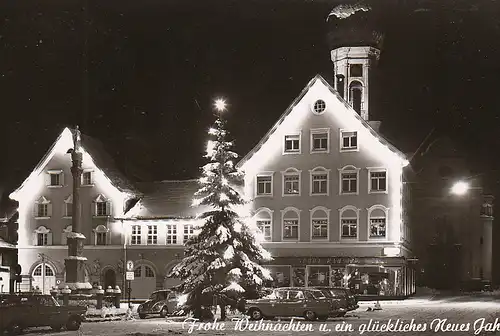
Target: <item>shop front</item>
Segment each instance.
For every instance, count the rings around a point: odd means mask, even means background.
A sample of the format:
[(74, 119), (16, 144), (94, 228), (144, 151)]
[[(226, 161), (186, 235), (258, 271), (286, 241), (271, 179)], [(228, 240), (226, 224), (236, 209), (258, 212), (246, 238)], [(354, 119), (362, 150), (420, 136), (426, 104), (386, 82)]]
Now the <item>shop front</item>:
[(290, 286), (301, 287), (322, 286), (343, 287), (350, 288), (354, 294), (366, 296), (407, 296), (414, 293), (414, 271), (405, 258), (399, 257), (357, 257), (353, 258), (347, 257), (277, 257), (265, 267), (270, 270), (273, 280), (265, 285), (272, 287), (285, 287)]

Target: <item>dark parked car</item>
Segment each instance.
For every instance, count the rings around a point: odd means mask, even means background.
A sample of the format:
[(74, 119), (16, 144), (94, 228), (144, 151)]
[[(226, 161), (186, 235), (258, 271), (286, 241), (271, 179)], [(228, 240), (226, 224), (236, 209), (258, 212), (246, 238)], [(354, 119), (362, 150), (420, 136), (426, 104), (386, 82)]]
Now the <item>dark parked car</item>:
[(254, 300), (248, 300), (246, 303), (246, 313), (254, 320), (259, 320), (265, 318), (271, 318), (276, 316), (285, 317), (304, 317), (308, 320), (312, 321), (317, 319), (324, 320), (331, 316), (336, 316), (339, 312), (337, 302), (329, 298), (320, 290), (308, 288), (302, 288), (287, 287), (274, 289), (271, 294), (262, 298)]
[(345, 316), (347, 312), (355, 310), (359, 307), (357, 298), (352, 294), (348, 288), (338, 287), (312, 287), (320, 290), (328, 297), (337, 300), (339, 305), (339, 312), (337, 317)]
[(10, 334), (19, 334), (26, 328), (35, 327), (50, 326), (53, 330), (60, 331), (64, 326), (68, 330), (78, 330), (81, 324), (85, 319), (86, 307), (76, 306), (62, 306), (50, 295), (42, 295), (22, 294), (0, 295), (0, 331), (6, 331)]
[(158, 314), (162, 317), (166, 317), (167, 315), (172, 314), (177, 311), (177, 302), (178, 304), (177, 294), (171, 290), (166, 289), (156, 291), (151, 294), (149, 299), (138, 307), (138, 313), (140, 318), (142, 319), (146, 318), (146, 316), (151, 314), (158, 315)]

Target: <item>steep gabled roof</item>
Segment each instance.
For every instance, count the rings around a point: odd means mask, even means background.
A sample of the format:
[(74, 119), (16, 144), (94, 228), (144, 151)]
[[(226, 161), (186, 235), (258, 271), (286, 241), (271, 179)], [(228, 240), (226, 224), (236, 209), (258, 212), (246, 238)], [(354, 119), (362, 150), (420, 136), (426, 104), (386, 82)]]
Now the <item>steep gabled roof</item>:
[(406, 155), (400, 151), (385, 138), (371, 127), (352, 107), (345, 99), (341, 97), (338, 93), (322, 76), (318, 74), (313, 78), (310, 81), (302, 91), (280, 117), (274, 125), (257, 144), (253, 149), (238, 162), (237, 167), (240, 168), (251, 159), (254, 154), (258, 151), (276, 131), (297, 105), (304, 97), (315, 83), (319, 81), (341, 102), (345, 105), (347, 111), (357, 118), (361, 125), (365, 127), (369, 131), (371, 135), (377, 139), (391, 151), (400, 157), (402, 161), (406, 159)]
[[(138, 194), (139, 192), (118, 169), (110, 155), (106, 152), (101, 142), (96, 139), (86, 135), (81, 134), (81, 145), (84, 151), (89, 154), (97, 168), (103, 171), (113, 186), (122, 192), (126, 192), (132, 194)], [(57, 151), (65, 151), (73, 147), (73, 131), (66, 127), (39, 162), (31, 173), (16, 190), (10, 194), (10, 199), (15, 199), (21, 190), (23, 190), (30, 181), (40, 175)]]

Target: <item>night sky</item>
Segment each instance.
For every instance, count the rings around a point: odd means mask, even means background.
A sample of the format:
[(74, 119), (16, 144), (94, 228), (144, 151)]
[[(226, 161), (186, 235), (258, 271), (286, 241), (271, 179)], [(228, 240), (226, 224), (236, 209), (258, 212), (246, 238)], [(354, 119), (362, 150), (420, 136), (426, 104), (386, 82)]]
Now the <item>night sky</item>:
[[(326, 36), (329, 27), (325, 20), (329, 12), (339, 1), (313, 0), (60, 0), (2, 0), (0, 4), (0, 112), (4, 149), (0, 166), (3, 190), (15, 187), (27, 176), (65, 126), (79, 124), (83, 132), (101, 140), (122, 169), (135, 174), (137, 179), (148, 180), (177, 179), (197, 177), (207, 136), (206, 131), (213, 121), (212, 99), (224, 96), (230, 105), (226, 114), (231, 134), (236, 139), (236, 151), (244, 155), (258, 142), (313, 76), (319, 74), (332, 82), (332, 68)], [(469, 157), (486, 169), (500, 168), (497, 157), (500, 149), (498, 99), (500, 64), (500, 5), (493, 1), (428, 1), (380, 0), (375, 2), (373, 14), (378, 15), (385, 34), (384, 44), (371, 92), (371, 113), (382, 122), (382, 132), (403, 151), (414, 151), (432, 128), (439, 134), (447, 133), (464, 146)]]

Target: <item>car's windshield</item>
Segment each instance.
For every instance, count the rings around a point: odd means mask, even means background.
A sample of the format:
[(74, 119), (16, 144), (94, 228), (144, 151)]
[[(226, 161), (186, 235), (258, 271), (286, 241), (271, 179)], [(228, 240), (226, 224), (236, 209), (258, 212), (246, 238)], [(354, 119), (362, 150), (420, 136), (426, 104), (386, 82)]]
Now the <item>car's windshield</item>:
[(156, 300), (158, 296), (158, 293), (153, 293), (150, 295), (150, 299), (152, 300)]

